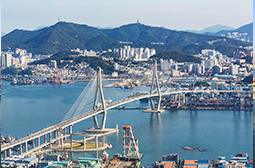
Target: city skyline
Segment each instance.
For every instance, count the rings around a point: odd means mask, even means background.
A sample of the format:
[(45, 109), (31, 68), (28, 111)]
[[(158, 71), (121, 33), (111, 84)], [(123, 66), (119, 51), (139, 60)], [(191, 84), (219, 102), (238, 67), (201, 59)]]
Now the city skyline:
[(253, 5), (251, 0), (246, 1), (246, 3), (241, 3), (244, 1), (237, 0), (233, 1), (227, 0), (223, 2), (218, 0), (216, 1), (202, 1), (200, 0), (192, 1), (183, 0), (182, 2), (161, 0), (156, 2), (140, 0), (141, 1), (129, 1), (127, 4), (122, 1), (111, 0), (106, 2), (101, 0), (93, 1), (80, 0), (72, 1), (68, 0), (62, 1), (57, 0), (47, 1), (36, 1), (26, 0), (20, 1), (16, 0), (6, 1), (2, 1), (2, 32), (8, 33), (15, 29), (33, 30), (41, 26), (47, 26), (55, 24), (58, 20), (93, 26), (108, 27), (106, 26), (117, 27), (125, 24), (134, 23), (139, 19), (141, 23), (153, 26), (162, 26), (169, 29), (186, 30), (201, 30), (207, 27), (218, 24), (230, 26), (236, 28), (252, 22)]

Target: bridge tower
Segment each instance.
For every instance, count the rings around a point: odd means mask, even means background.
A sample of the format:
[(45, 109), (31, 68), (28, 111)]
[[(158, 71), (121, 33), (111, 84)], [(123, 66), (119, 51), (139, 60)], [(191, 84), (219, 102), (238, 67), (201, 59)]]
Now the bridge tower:
[[(97, 78), (97, 83), (95, 96), (94, 101), (93, 109), (95, 110), (96, 108), (97, 103), (98, 99), (98, 95), (100, 92), (102, 106), (103, 110), (103, 117), (100, 129), (104, 129), (105, 128), (106, 116), (107, 115), (105, 102), (103, 93), (102, 86), (101, 71), (102, 71), (100, 67), (98, 67)], [(93, 116), (94, 124), (95, 128), (98, 129), (99, 129), (99, 126), (98, 121), (96, 116), (97, 115)]]
[(151, 95), (153, 91), (156, 87), (157, 88), (158, 96), (158, 102), (157, 109), (154, 106), (153, 100), (154, 99), (150, 98), (151, 108), (152, 110), (156, 110), (158, 111), (156, 112), (160, 112), (161, 95), (161, 94), (158, 81), (157, 68), (157, 62), (156, 60), (154, 61), (153, 72), (151, 87), (150, 92)]

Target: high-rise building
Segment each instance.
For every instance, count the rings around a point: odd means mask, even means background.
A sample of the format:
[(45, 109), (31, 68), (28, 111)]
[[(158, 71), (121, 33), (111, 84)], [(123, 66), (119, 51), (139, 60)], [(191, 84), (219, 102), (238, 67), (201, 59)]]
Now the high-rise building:
[(238, 73), (238, 71), (239, 65), (237, 65), (231, 64), (229, 68), (229, 73), (233, 75), (237, 75)]
[(144, 48), (140, 47), (142, 48), (132, 48), (129, 46), (124, 46), (124, 48), (116, 49), (112, 50), (115, 51), (113, 52), (118, 54), (120, 58), (130, 58), (138, 60), (143, 59), (143, 60), (145, 59), (149, 59), (152, 55), (156, 54), (156, 50), (154, 49), (149, 49), (148, 47), (144, 49)]
[(119, 63), (115, 63), (114, 66), (114, 70), (118, 70), (119, 69), (118, 64)]
[(12, 64), (13, 61), (11, 60), (13, 59), (12, 54), (11, 52), (2, 52), (1, 57), (1, 67), (8, 67), (12, 66), (13, 62)]
[(49, 67), (53, 68), (57, 68), (57, 64), (56, 60), (51, 60), (50, 64), (49, 62)]

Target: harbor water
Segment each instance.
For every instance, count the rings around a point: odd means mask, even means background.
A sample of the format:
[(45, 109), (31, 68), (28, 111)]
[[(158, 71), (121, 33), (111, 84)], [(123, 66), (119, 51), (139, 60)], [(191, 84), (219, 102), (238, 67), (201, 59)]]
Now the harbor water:
[[(106, 128), (114, 128), (118, 125), (120, 132), (106, 137), (106, 142), (111, 143), (114, 148), (106, 150), (110, 157), (117, 153), (122, 154), (122, 125), (131, 125), (134, 133), (139, 140), (139, 146), (140, 152), (144, 153), (142, 160), (142, 165), (149, 167), (156, 161), (161, 160), (163, 155), (167, 155), (173, 153), (178, 153), (181, 159), (189, 158), (190, 159), (217, 159), (218, 156), (225, 156), (227, 160), (238, 153), (248, 154), (252, 159), (253, 155), (253, 111), (195, 110), (167, 110), (159, 115), (147, 113), (143, 113), (142, 110), (126, 110), (112, 109), (107, 111)], [(15, 86), (8, 84), (11, 82), (3, 81), (2, 90), (1, 129), (1, 134), (5, 136), (11, 136), (19, 139), (49, 126), (54, 125), (61, 121), (64, 117), (85, 87), (88, 82), (77, 82), (71, 85), (37, 85)], [(105, 99), (109, 97), (114, 101), (126, 98), (131, 92), (135, 92), (140, 90), (144, 91), (146, 88), (142, 86), (131, 90), (114, 88), (114, 91), (118, 90), (118, 92), (113, 92), (113, 88), (103, 88)], [(88, 128), (93, 127), (93, 120), (90, 118), (74, 125), (73, 132), (81, 132)], [(94, 157), (101, 156), (102, 152), (81, 152), (69, 154), (75, 159), (81, 156)], [(127, 107), (149, 107), (148, 101), (144, 100), (140, 101), (136, 101), (123, 105)], [(208, 150), (203, 152), (197, 150), (191, 151), (183, 150), (183, 146), (196, 147)], [(102, 84), (107, 84), (110, 82), (105, 82)], [(78, 139), (81, 137), (74, 137)]]

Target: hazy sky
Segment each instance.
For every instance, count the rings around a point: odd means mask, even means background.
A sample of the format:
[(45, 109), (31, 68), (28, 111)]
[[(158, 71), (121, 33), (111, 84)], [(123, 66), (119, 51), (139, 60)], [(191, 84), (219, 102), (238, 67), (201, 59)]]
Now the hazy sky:
[(82, 24), (86, 24), (90, 26), (102, 26), (100, 27), (112, 26), (116, 27), (125, 24), (134, 23), (139, 19), (141, 23), (154, 26), (163, 26), (172, 29), (183, 30), (190, 29), (201, 30), (209, 26), (219, 24), (235, 27), (235, 28), (253, 21), (253, 0), (124, 0), (43, 0), (1, 0), (1, 10), (2, 16), (1, 31), (7, 33), (17, 28), (22, 29), (33, 30), (40, 26), (53, 25), (58, 21), (58, 18), (63, 21), (65, 17), (67, 22), (72, 22)]

